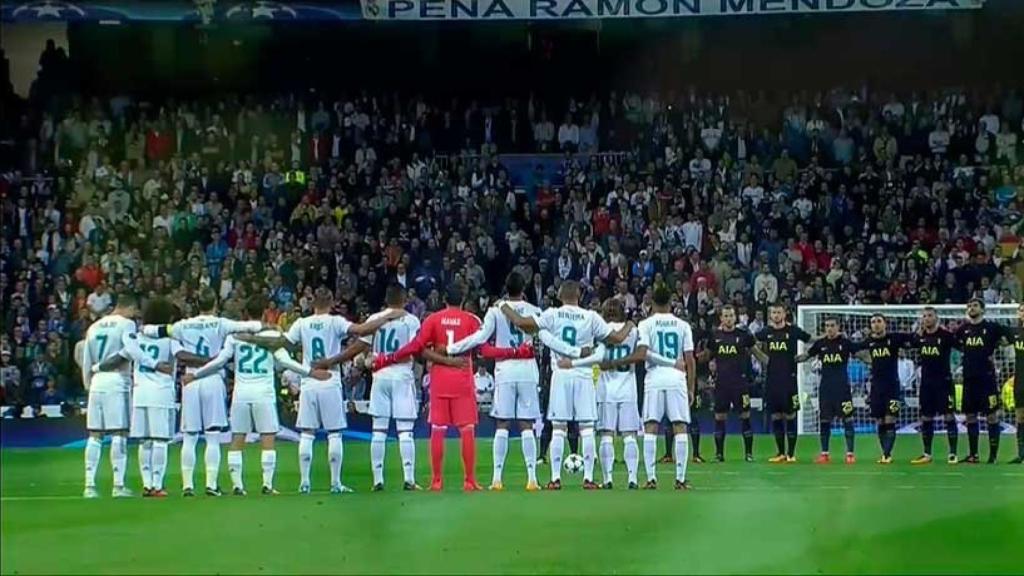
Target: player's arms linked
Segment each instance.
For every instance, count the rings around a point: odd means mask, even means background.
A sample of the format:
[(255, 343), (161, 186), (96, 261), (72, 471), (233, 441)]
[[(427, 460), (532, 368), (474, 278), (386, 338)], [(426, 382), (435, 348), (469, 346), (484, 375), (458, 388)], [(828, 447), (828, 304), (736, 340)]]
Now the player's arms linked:
[(467, 366), (467, 359), (461, 356), (457, 357), (448, 356), (435, 351), (431, 348), (426, 348), (422, 351), (421, 355), (424, 359), (430, 362), (456, 368), (461, 368)]
[(755, 357), (763, 364), (767, 364), (769, 361), (769, 356), (763, 351), (763, 343), (759, 342), (754, 345), (751, 350)]
[(541, 341), (546, 347), (562, 356), (574, 359), (590, 356), (591, 351), (589, 347), (578, 348), (567, 343), (553, 334), (546, 330), (539, 330), (537, 334)]
[(349, 329), (349, 332), (357, 336), (366, 336), (374, 333), (385, 324), (393, 320), (399, 319), (407, 314), (406, 310), (396, 309), (389, 311), (381, 317), (369, 322), (358, 324), (352, 324)]
[(508, 303), (504, 303), (501, 307), (501, 310), (513, 325), (520, 329), (532, 334), (538, 331), (539, 328), (534, 317), (524, 317), (514, 310)]
[(101, 372), (116, 371), (124, 367), (125, 364), (129, 362), (129, 359), (125, 358), (119, 354), (114, 354), (98, 364), (93, 364), (92, 369), (93, 373)]
[(619, 329), (611, 333), (604, 341), (609, 344), (616, 345), (621, 343), (628, 337), (630, 333), (635, 327), (635, 326), (631, 320), (625, 322)]
[(574, 359), (567, 357), (560, 357), (557, 364), (560, 369), (570, 369), (576, 367), (589, 367), (595, 365), (600, 365), (602, 370), (607, 370), (606, 366), (605, 358), (607, 350), (603, 345), (598, 345), (593, 352), (578, 359)]
[(361, 340), (356, 340), (348, 345), (343, 351), (338, 354), (315, 361), (312, 366), (319, 369), (328, 369), (334, 366), (347, 363), (358, 356), (370, 350), (372, 346)]
[(692, 406), (696, 399), (696, 387), (697, 381), (696, 360), (692, 351), (686, 351), (683, 355), (684, 366), (687, 379), (687, 384), (689, 395), (689, 401)]
[(180, 350), (175, 355), (176, 360), (187, 366), (199, 367), (205, 364), (211, 359), (207, 357), (188, 352), (184, 350)]
[(332, 373), (326, 370), (311, 367), (300, 363), (290, 356), (285, 349), (279, 349), (274, 352), (274, 357), (278, 371), (289, 371), (321, 381), (326, 381), (332, 379)]
[(293, 347), (291, 343), (283, 335), (277, 336), (263, 336), (252, 334), (247, 334), (243, 333), (234, 335), (235, 339), (267, 350), (272, 352), (282, 348), (287, 350)]

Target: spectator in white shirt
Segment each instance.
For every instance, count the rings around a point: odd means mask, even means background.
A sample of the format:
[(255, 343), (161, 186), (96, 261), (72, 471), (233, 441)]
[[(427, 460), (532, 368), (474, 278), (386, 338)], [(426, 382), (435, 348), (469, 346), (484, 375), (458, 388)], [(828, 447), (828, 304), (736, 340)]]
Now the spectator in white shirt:
[(710, 176), (712, 169), (712, 165), (709, 159), (705, 158), (702, 150), (698, 148), (694, 159), (689, 162), (689, 170), (691, 177), (697, 180), (705, 180)]
[(359, 171), (365, 172), (371, 168), (377, 162), (377, 156), (373, 148), (369, 147), (365, 142), (355, 151), (355, 163)]
[(533, 128), (534, 134), (534, 140), (536, 141), (539, 151), (543, 152), (547, 152), (551, 150), (552, 143), (554, 139), (554, 124), (549, 120), (544, 112), (542, 112), (540, 121), (535, 124)]
[(778, 296), (778, 280), (770, 271), (767, 265), (762, 263), (758, 274), (754, 280), (754, 297), (759, 299), (761, 293), (764, 292), (767, 296), (767, 301), (771, 303), (775, 302)]
[(999, 116), (991, 109), (989, 109), (986, 114), (980, 118), (980, 123), (982, 126), (989, 134), (996, 135), (1000, 133), (1001, 123)]
[(493, 399), (494, 387), (494, 379), (487, 371), (486, 367), (482, 362), (477, 365), (477, 371), (474, 377), (474, 381), (476, 397), (478, 404), (491, 404)]
[(559, 128), (558, 133), (558, 140), (559, 148), (563, 151), (573, 151), (577, 150), (579, 146), (580, 136), (579, 127), (573, 121), (570, 115), (566, 114), (565, 119)]
[(709, 152), (714, 153), (718, 148), (723, 134), (722, 123), (719, 122), (703, 128), (701, 131), (701, 139), (705, 147)]
[(1003, 124), (1000, 132), (996, 137), (996, 148), (997, 159), (1008, 161), (1010, 165), (1015, 165), (1017, 156), (1016, 151), (1018, 140), (1018, 136), (1010, 130), (1010, 125)]
[(760, 184), (757, 175), (751, 174), (749, 178), (748, 185), (743, 189), (741, 194), (743, 199), (748, 202), (755, 208), (759, 206), (764, 197), (765, 190)]
[(87, 298), (87, 305), (95, 319), (105, 314), (110, 308), (113, 301), (111, 295), (107, 290), (104, 282), (100, 282), (93, 291)]
[(939, 122), (933, 131), (929, 134), (928, 141), (932, 154), (944, 156), (947, 153), (950, 142), (950, 134), (943, 123)]
[(696, 214), (691, 213), (686, 221), (682, 226), (682, 232), (685, 246), (695, 248), (699, 254), (702, 248), (703, 224), (697, 218)]

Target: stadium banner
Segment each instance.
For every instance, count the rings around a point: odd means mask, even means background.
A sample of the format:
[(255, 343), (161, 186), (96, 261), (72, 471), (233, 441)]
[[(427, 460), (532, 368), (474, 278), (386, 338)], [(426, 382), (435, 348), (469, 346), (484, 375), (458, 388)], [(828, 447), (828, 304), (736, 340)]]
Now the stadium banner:
[(960, 10), (979, 9), (988, 4), (994, 9), (1015, 9), (1022, 0), (308, 0), (304, 1), (246, 0), (125, 0), (118, 2), (87, 0), (9, 0), (0, 4), (0, 21), (8, 23), (55, 22), (97, 22), (105, 24), (152, 21), (213, 24), (246, 23), (294, 23), (315, 21), (390, 20), (430, 21), (447, 20), (511, 21), (516, 20), (555, 20), (753, 15), (778, 14), (829, 14), (918, 10)]
[(614, 18), (672, 18), (784, 14), (829, 14), (934, 10), (973, 10), (982, 8), (987, 0), (361, 0), (364, 18), (374, 20), (477, 20), (482, 21), (591, 19)]

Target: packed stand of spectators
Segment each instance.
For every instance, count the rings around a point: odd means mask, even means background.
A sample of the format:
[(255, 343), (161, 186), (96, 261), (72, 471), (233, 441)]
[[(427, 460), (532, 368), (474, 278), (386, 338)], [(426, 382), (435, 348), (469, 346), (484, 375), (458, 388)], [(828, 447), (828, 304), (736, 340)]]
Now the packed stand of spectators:
[[(539, 97), (491, 104), (364, 94), (306, 101), (292, 97), (221, 97), (207, 101), (144, 102), (128, 97), (58, 100), (21, 120), (33, 129), (22, 144), (30, 171), (7, 173), (2, 180), (3, 392), (8, 402), (37, 403), (81, 394), (69, 352), (92, 320), (111, 308), (118, 293), (170, 296), (185, 314), (195, 313), (194, 296), (203, 286), (217, 289), (230, 316), (254, 293), (269, 297), (264, 320), (284, 327), (311, 309), (313, 289), (325, 285), (336, 291), (340, 314), (362, 318), (380, 307), (387, 282), (398, 282), (409, 290), (409, 311), (420, 316), (442, 306), (441, 290), (452, 282), (468, 285), (478, 310), (499, 293), (507, 271), (516, 270), (529, 279), (528, 299), (549, 306), (562, 279), (583, 280), (587, 306), (615, 296), (633, 316), (650, 311), (652, 286), (664, 282), (676, 293), (679, 309), (701, 329), (710, 325), (723, 302), (735, 304), (743, 324), (762, 324), (767, 303), (944, 303), (979, 295), (989, 302), (1020, 301), (1024, 260), (1018, 252), (1019, 192), (1024, 188), (1022, 97), (1013, 89), (893, 94), (839, 88), (820, 94), (615, 94), (544, 105)], [(561, 175), (517, 188), (498, 154), (506, 152), (550, 152), (562, 155)]]

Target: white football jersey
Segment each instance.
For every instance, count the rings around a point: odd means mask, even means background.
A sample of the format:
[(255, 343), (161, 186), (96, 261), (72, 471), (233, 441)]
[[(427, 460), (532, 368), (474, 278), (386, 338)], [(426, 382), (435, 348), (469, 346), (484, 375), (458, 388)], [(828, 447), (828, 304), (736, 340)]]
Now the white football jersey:
[[(372, 354), (392, 354), (413, 340), (418, 333), (421, 325), (420, 321), (412, 314), (405, 314), (399, 318), (390, 320), (371, 335), (362, 337), (361, 341), (371, 346)], [(391, 378), (400, 379), (413, 377), (413, 362), (403, 362), (386, 367), (374, 373), (374, 378)], [(390, 313), (392, 309), (385, 309), (370, 316), (366, 322), (372, 322)]]
[[(544, 310), (536, 321), (539, 328), (551, 332), (555, 337), (572, 346), (593, 348), (596, 342), (600, 342), (607, 338), (613, 331), (598, 313), (575, 306), (563, 305), (564, 306)], [(572, 368), (567, 370), (581, 378), (592, 378), (594, 371), (590, 368)], [(557, 358), (553, 358), (551, 365), (552, 372), (564, 371), (557, 367)]]
[[(685, 353), (694, 351), (692, 331), (689, 323), (669, 313), (656, 313), (639, 323), (639, 345), (670, 360), (677, 360)], [(646, 366), (647, 372), (645, 389), (664, 389), (678, 387), (686, 388), (686, 377), (685, 373), (673, 367), (663, 366), (647, 361)]]
[[(276, 403), (276, 371), (278, 367), (296, 372), (303, 376), (309, 376), (309, 367), (298, 363), (283, 349), (279, 349), (273, 353), (264, 348), (248, 343), (236, 340), (232, 335), (225, 340), (217, 357), (198, 369), (194, 375), (198, 379), (217, 373), (233, 358), (234, 383), (233, 402)], [(278, 332), (272, 331), (259, 332), (260, 336), (277, 337), (282, 335)]]
[[(499, 301), (487, 311), (480, 328), (477, 332), (449, 347), (449, 354), (461, 354), (490, 340), (493, 336), (496, 348), (517, 348), (532, 337), (512, 324), (501, 310), (502, 305), (507, 304), (521, 316), (538, 318), (541, 310), (527, 301)], [(498, 382), (539, 382), (539, 373), (535, 359), (509, 359), (496, 362), (494, 378)]]
[[(597, 402), (637, 402), (637, 386), (635, 368), (635, 363), (608, 370), (601, 370), (598, 381)], [(615, 360), (628, 357), (635, 351), (638, 341), (638, 330), (634, 327), (623, 342), (617, 345), (606, 345), (606, 360)], [(608, 323), (613, 332), (621, 329), (624, 323)]]
[[(209, 315), (200, 315), (189, 319), (180, 320), (171, 326), (171, 337), (180, 342), (185, 351), (209, 358), (216, 357), (220, 352), (228, 335), (236, 333), (255, 333), (262, 330), (262, 323), (258, 321), (236, 321)], [(194, 373), (196, 369), (188, 366), (187, 372)]]
[[(319, 314), (295, 320), (285, 335), (286, 339), (293, 344), (302, 344), (302, 363), (309, 365), (318, 360), (339, 354), (345, 341), (349, 334), (352, 323), (342, 316), (326, 314)], [(313, 384), (335, 386), (341, 386), (341, 366), (335, 366), (330, 369), (335, 376), (330, 380), (326, 381), (304, 378), (300, 381), (302, 386)]]
[(137, 327), (134, 321), (119, 315), (111, 314), (96, 321), (87, 330), (82, 354), (82, 368), (83, 382), (92, 390), (103, 392), (113, 391), (128, 392), (130, 385), (128, 366), (115, 372), (92, 374), (92, 367), (120, 354), (126, 346), (136, 346)]
[(172, 374), (166, 374), (145, 366), (142, 362), (143, 358), (134, 356), (135, 352), (128, 352), (134, 366), (133, 374), (134, 386), (132, 398), (133, 406), (142, 407), (175, 408), (175, 383), (173, 373), (175, 365), (175, 355), (181, 348), (180, 343), (170, 338), (153, 339), (141, 334), (138, 338), (138, 351), (142, 356), (151, 360), (156, 363), (164, 362), (170, 364), (172, 368)]

